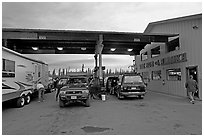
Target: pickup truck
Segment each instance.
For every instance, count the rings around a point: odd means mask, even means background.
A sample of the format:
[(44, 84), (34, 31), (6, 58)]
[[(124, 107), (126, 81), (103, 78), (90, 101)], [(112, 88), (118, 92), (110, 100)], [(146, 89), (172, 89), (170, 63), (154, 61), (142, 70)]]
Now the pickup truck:
[(60, 90), (59, 97), (59, 106), (62, 107), (63, 107), (68, 104), (76, 102), (80, 102), (86, 106), (89, 107), (90, 105), (89, 98), (90, 100), (90, 94), (88, 86), (88, 78), (83, 76), (72, 76), (74, 77), (69, 77), (67, 78), (65, 83)]

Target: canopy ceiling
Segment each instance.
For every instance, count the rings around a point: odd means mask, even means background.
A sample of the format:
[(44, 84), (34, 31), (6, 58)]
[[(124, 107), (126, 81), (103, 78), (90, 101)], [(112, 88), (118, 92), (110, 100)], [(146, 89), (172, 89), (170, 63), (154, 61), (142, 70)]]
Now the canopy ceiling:
[[(119, 32), (97, 31), (86, 31), (64, 30), (57, 30), (35, 29), (24, 29), (2, 28), (2, 38), (3, 46), (23, 54), (95, 54), (95, 47), (99, 39), (99, 35), (103, 36), (103, 42), (104, 47), (102, 53), (103, 54), (110, 54), (133, 55), (139, 55), (141, 49), (143, 49), (146, 44), (150, 44), (152, 42), (168, 42), (168, 37), (173, 37), (179, 34), (151, 34), (139, 33)], [(38, 50), (33, 50), (32, 47), (38, 47)], [(63, 47), (63, 50), (58, 50), (57, 47)], [(115, 48), (115, 51), (111, 51), (110, 48)], [(127, 51), (127, 49), (132, 49), (132, 51)]]

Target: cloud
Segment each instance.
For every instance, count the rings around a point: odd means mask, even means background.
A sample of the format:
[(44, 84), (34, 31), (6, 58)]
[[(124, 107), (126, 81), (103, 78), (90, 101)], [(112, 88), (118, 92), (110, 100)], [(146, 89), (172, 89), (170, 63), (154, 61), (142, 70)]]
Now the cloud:
[[(76, 69), (81, 68), (82, 64), (84, 64), (86, 68), (93, 68), (95, 66), (95, 62), (94, 60), (86, 59), (80, 59), (78, 60), (74, 60), (60, 61), (53, 63), (49, 64), (49, 66), (54, 68), (65, 67), (73, 69), (78, 68)], [(103, 58), (103, 62), (102, 60), (103, 66), (105, 66), (109, 68), (114, 68), (120, 66), (120, 67), (132, 65), (132, 61), (131, 58), (128, 62), (126, 59), (118, 59), (111, 57), (113, 58)]]
[[(112, 31), (143, 32), (149, 23), (156, 21), (195, 14), (202, 13), (202, 2), (180, 2), (182, 3), (176, 2), (165, 3), (157, 2), (144, 2), (146, 3), (138, 2), (94, 2), (75, 2), (63, 2), (65, 3), (57, 2), (53, 3), (53, 2), (2, 2), (2, 27), (23, 28), (53, 29), (72, 30), (93, 30)], [(54, 55), (46, 55), (40, 56), (39, 54), (38, 59), (47, 62), (50, 66), (52, 68), (59, 66), (69, 66), (80, 68), (82, 64), (85, 64), (85, 67), (90, 67), (94, 66), (94, 61), (93, 56), (82, 56), (80, 55), (76, 56)], [(119, 57), (115, 60), (112, 56), (110, 58), (103, 56), (103, 64), (109, 67), (127, 67), (132, 64), (133, 58)], [(91, 60), (87, 58), (93, 58)], [(31, 55), (33, 58), (36, 57)], [(74, 61), (69, 61), (74, 59)]]
[(165, 3), (157, 2), (147, 2), (143, 3), (139, 2), (75, 2), (66, 2), (62, 3), (44, 2), (36, 3), (38, 2), (3, 2), (2, 11), (2, 23), (3, 27), (9, 27), (32, 28), (60, 29), (83, 30), (98, 30), (121, 31), (126, 31), (143, 32), (148, 23), (154, 21), (158, 21), (164, 19), (187, 15), (202, 12), (202, 4), (198, 2), (192, 3), (184, 2), (180, 3), (176, 2)]

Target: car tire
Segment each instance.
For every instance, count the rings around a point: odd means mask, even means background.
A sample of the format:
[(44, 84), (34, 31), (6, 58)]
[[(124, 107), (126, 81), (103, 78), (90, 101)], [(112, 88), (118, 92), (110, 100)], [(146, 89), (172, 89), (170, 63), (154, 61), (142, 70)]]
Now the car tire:
[(25, 104), (25, 100), (24, 96), (20, 97), (19, 97), (16, 102), (16, 106), (19, 108), (24, 106)]
[(59, 98), (59, 107), (63, 108), (64, 106), (65, 108), (65, 103), (61, 100)]
[(25, 96), (25, 104), (29, 104), (31, 101), (31, 95), (29, 94)]
[(90, 107), (90, 100), (88, 99), (85, 100), (85, 105), (86, 107)]

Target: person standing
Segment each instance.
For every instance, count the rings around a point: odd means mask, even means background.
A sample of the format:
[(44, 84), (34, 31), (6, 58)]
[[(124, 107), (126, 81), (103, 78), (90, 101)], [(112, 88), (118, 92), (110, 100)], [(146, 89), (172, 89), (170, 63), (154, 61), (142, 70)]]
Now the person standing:
[(59, 78), (55, 78), (57, 79), (54, 79), (53, 86), (54, 84), (54, 89), (56, 92), (57, 88), (57, 85), (59, 81)]
[(63, 86), (63, 84), (61, 80), (59, 78), (56, 85), (57, 90), (56, 91), (56, 97), (55, 95), (56, 101), (58, 101), (58, 97), (59, 97), (60, 90)]
[(190, 101), (193, 105), (194, 103), (194, 93), (197, 92), (198, 88), (197, 82), (194, 80), (192, 75), (191, 74), (189, 79), (185, 84), (185, 86), (187, 90), (189, 98), (190, 98)]
[(38, 95), (38, 102), (44, 101), (44, 90), (45, 90), (43, 85), (40, 81), (37, 85)]

